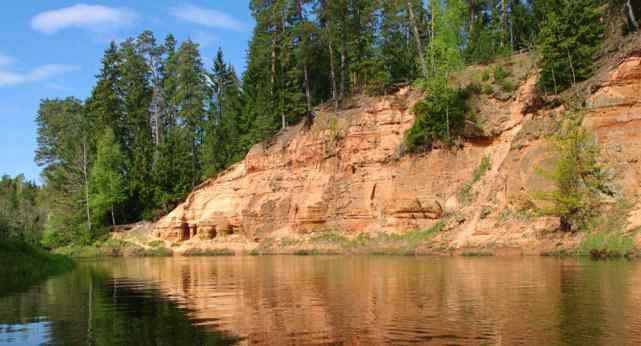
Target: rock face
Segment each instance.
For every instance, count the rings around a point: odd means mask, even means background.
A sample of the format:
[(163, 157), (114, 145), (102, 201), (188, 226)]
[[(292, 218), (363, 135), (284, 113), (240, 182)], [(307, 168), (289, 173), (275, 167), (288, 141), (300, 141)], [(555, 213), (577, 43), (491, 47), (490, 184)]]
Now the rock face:
[[(455, 150), (435, 149), (424, 155), (403, 155), (403, 135), (415, 119), (410, 109), (420, 96), (406, 89), (394, 96), (356, 99), (349, 109), (335, 113), (330, 110), (321, 110), (310, 130), (300, 125), (285, 129), (271, 141), (254, 146), (243, 161), (197, 187), (181, 205), (157, 222), (154, 228), (155, 234), (167, 240), (211, 239), (230, 234), (239, 234), (251, 241), (258, 241), (276, 234), (302, 234), (319, 231), (338, 230), (351, 234), (366, 232), (397, 232), (430, 226), (446, 214), (461, 213), (461, 220), (448, 241), (449, 245), (460, 248), (500, 243), (507, 247), (536, 248), (540, 242), (539, 232), (555, 221), (524, 222), (506, 216), (506, 211), (518, 210), (531, 203), (530, 195), (543, 184), (534, 169), (546, 159), (546, 148), (543, 133), (553, 117), (562, 114), (563, 109), (533, 112), (536, 76), (529, 76), (507, 102), (488, 97), (483, 108), (497, 109), (496, 113), (482, 111), (478, 118), (487, 125), (485, 138), (468, 141)], [(616, 164), (620, 185), (630, 196), (639, 196), (641, 183), (641, 56), (630, 54), (616, 65), (607, 67), (609, 76), (598, 83), (588, 101), (585, 125), (594, 129), (603, 145), (606, 158)], [(491, 167), (473, 186), (469, 181), (485, 156), (490, 159)], [(463, 198), (463, 190), (474, 198)]]

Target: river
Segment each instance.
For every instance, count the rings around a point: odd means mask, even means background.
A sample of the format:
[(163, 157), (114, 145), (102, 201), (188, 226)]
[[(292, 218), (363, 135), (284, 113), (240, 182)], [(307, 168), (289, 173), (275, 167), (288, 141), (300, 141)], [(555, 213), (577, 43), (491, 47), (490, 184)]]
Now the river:
[(434, 258), (430, 257), (324, 256), (312, 257), (282, 256), (248, 257), (236, 257), (119, 259), (82, 262), (74, 271), (48, 280), (22, 293), (0, 298), (0, 345), (232, 345), (236, 344), (311, 345), (405, 345), (409, 344), (498, 345), (530, 344), (541, 345), (640, 345), (641, 338), (641, 262), (616, 261), (600, 262), (536, 257), (496, 258)]

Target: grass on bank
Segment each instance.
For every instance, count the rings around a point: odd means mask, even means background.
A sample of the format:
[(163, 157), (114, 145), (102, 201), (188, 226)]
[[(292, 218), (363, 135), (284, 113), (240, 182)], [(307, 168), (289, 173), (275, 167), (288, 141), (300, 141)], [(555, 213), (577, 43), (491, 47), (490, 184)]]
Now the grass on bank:
[(249, 255), (256, 255), (282, 253), (290, 253), (301, 256), (346, 254), (393, 255), (413, 255), (417, 247), (425, 243), (443, 231), (445, 227), (445, 222), (439, 221), (430, 228), (413, 230), (400, 234), (392, 234), (384, 233), (372, 234), (362, 233), (353, 238), (349, 238), (340, 230), (331, 230), (314, 234), (306, 239), (266, 239)]
[(60, 274), (73, 268), (74, 264), (73, 260), (63, 255), (52, 254), (40, 248), (18, 241), (2, 240), (0, 244), (0, 297), (24, 290), (36, 283), (45, 279), (50, 276)]
[(109, 239), (102, 241), (97, 241), (90, 245), (71, 245), (56, 249), (56, 253), (75, 258), (91, 258), (114, 257), (128, 256), (129, 257), (169, 257), (173, 255), (173, 251), (165, 246), (164, 242), (159, 242), (149, 243), (147, 247), (140, 246), (131, 242), (113, 239)]
[(229, 249), (206, 249), (192, 248), (194, 249), (189, 249), (183, 253), (183, 256), (194, 257), (205, 257), (226, 256), (234, 256), (235, 252)]

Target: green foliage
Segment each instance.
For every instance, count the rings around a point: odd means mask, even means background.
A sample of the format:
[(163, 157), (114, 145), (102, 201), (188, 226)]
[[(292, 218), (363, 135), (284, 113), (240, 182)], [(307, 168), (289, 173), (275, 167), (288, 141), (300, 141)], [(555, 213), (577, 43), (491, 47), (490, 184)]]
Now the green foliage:
[(604, 231), (588, 232), (585, 238), (581, 244), (577, 253), (581, 256), (589, 256), (595, 259), (600, 259), (622, 257), (626, 257), (631, 255), (635, 248), (635, 240), (636, 232), (633, 234), (624, 234), (619, 231), (610, 232)]
[(573, 231), (586, 230), (593, 219), (603, 211), (604, 201), (604, 195), (611, 193), (607, 187), (609, 180), (605, 172), (605, 168), (600, 162), (600, 148), (594, 135), (588, 130), (581, 126), (581, 117), (575, 116), (565, 120), (560, 129), (552, 138), (552, 147), (554, 156), (551, 170), (539, 169), (538, 173), (551, 182), (554, 188), (550, 191), (535, 193), (536, 198), (542, 201), (544, 205), (541, 209), (542, 214), (560, 217), (562, 231)]
[(0, 242), (3, 239), (17, 239), (32, 244), (38, 244), (42, 235), (42, 231), (46, 218), (45, 197), (43, 189), (39, 187), (34, 183), (27, 181), (23, 175), (12, 178), (5, 175), (0, 181)]
[(481, 78), (483, 82), (489, 81), (490, 77), (491, 77), (489, 69), (484, 69)]
[(575, 84), (586, 79), (591, 75), (594, 57), (599, 48), (604, 27), (601, 23), (601, 15), (598, 10), (601, 1), (591, 0), (558, 0), (552, 1), (553, 5), (544, 8), (545, 20), (542, 24), (538, 37), (540, 56), (541, 76), (539, 82), (540, 87), (549, 92), (558, 93)]
[(499, 83), (502, 91), (508, 93), (512, 93), (516, 88), (516, 87), (512, 81), (508, 79), (504, 79)]
[(494, 253), (490, 252), (491, 251), (474, 250), (468, 250), (470, 251), (465, 251), (461, 253), (461, 256), (466, 257), (490, 257), (494, 256)]
[(125, 162), (118, 143), (117, 143), (113, 132), (109, 127), (98, 141), (96, 161), (91, 171), (91, 184), (93, 191), (90, 198), (90, 205), (96, 216), (99, 219), (109, 213), (111, 214), (111, 221), (114, 226), (116, 224), (115, 211), (118, 205), (124, 202), (127, 198), (126, 189), (126, 184), (124, 178), (124, 172)]
[(472, 190), (474, 186), (491, 168), (491, 160), (489, 156), (484, 156), (481, 161), (478, 167), (473, 172), (471, 180), (465, 183), (458, 193), (458, 200), (462, 203), (470, 203), (473, 197)]
[(225, 256), (234, 256), (235, 254), (233, 250), (227, 249), (201, 249), (195, 248), (187, 250), (183, 254), (184, 256), (199, 257), (204, 257)]
[(511, 73), (502, 66), (500, 65), (496, 65), (493, 72), (494, 80), (499, 83), (509, 77)]
[(73, 268), (75, 263), (68, 258), (60, 255), (53, 255), (36, 246), (22, 241), (10, 240), (0, 240), (0, 276), (2, 279), (0, 282), (0, 297), (24, 290), (36, 283), (50, 276), (60, 274)]
[(435, 142), (440, 142), (446, 145), (452, 145), (455, 138), (460, 135), (465, 124), (466, 116), (468, 110), (467, 101), (468, 94), (463, 90), (446, 87), (440, 90), (435, 89), (422, 100), (416, 103), (414, 107), (414, 112), (416, 115), (416, 120), (414, 124), (405, 134), (405, 144), (410, 152), (418, 152), (426, 150), (430, 150)]

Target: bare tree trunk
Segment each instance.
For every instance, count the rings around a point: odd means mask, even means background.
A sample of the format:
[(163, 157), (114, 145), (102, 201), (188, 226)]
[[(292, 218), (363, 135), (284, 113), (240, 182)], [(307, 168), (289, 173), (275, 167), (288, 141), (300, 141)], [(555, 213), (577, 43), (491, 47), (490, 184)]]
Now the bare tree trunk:
[(334, 51), (331, 39), (329, 39), (328, 42), (329, 48), (328, 46), (330, 57), (330, 71), (332, 87), (332, 96), (334, 100), (336, 111), (338, 108), (338, 97), (337, 92), (336, 71)]
[(88, 167), (88, 156), (87, 149), (86, 136), (84, 136), (82, 145), (83, 165), (82, 170), (83, 168), (83, 177), (85, 188), (85, 206), (88, 230), (91, 231), (92, 227), (90, 211), (89, 202), (89, 192), (90, 188), (89, 184)]
[[(450, 128), (449, 109), (449, 96), (447, 101), (446, 108), (446, 124), (447, 138), (449, 142), (451, 140), (450, 135)], [(449, 74), (446, 70), (445, 78), (446, 82), (447, 82)]]
[(282, 129), (285, 129), (287, 127), (287, 123), (285, 113), (283, 112), (281, 112)]
[(407, 0), (406, 2), (408, 9), (416, 43), (420, 61), (424, 76), (424, 78), (428, 79), (428, 71), (425, 59), (424, 54), (423, 46), (421, 41), (417, 23), (414, 13), (413, 7), (410, 0)]
[(112, 225), (115, 226), (116, 224), (114, 208), (113, 203), (111, 206), (111, 211)]
[(343, 40), (342, 47), (340, 53), (340, 86), (339, 99), (342, 99), (341, 100), (345, 97), (346, 91), (346, 77), (347, 79), (346, 63), (345, 40)]
[(630, 0), (627, 0), (626, 2), (626, 6), (628, 10), (628, 14), (631, 24), (635, 31), (637, 31), (641, 28), (639, 28), (639, 24), (636, 19), (632, 5)]
[(310, 115), (311, 117), (312, 109), (311, 94), (310, 90), (309, 75), (308, 67), (305, 63), (304, 70), (304, 82), (306, 98), (307, 107), (307, 111)]
[(507, 5), (506, 0), (501, 0), (501, 41), (500, 43), (502, 48), (504, 46), (507, 28)]
[(478, 0), (470, 0), (469, 3), (468, 7), (469, 11), (469, 22), (468, 33), (472, 33), (474, 28), (476, 15), (476, 5), (477, 7), (476, 1)]
[(572, 59), (568, 48), (566, 46), (566, 50), (570, 66), (572, 74), (573, 80), (573, 88), (576, 84), (576, 76), (574, 67)]
[[(435, 13), (431, 13), (431, 25), (430, 36), (431, 34), (430, 42), (434, 42), (435, 32)], [(432, 73), (436, 73), (435, 57), (434, 50), (432, 47), (431, 51), (432, 59), (431, 58), (432, 69)], [(429, 0), (432, 1), (439, 1), (437, 0)]]
[(272, 34), (271, 65), (271, 86), (272, 96), (275, 90), (276, 76), (276, 34), (274, 33)]
[[(306, 38), (307, 38), (305, 33), (303, 33), (301, 39), (301, 46), (302, 46), (301, 50), (303, 55), (303, 63), (304, 85), (306, 98), (307, 112), (309, 117), (311, 117), (312, 109), (311, 100), (311, 96), (309, 78), (309, 72), (307, 60), (305, 58), (305, 53), (307, 53), (302, 50), (306, 49)], [(301, 0), (296, 0), (297, 12), (298, 17), (301, 23), (305, 20), (303, 16)]]

